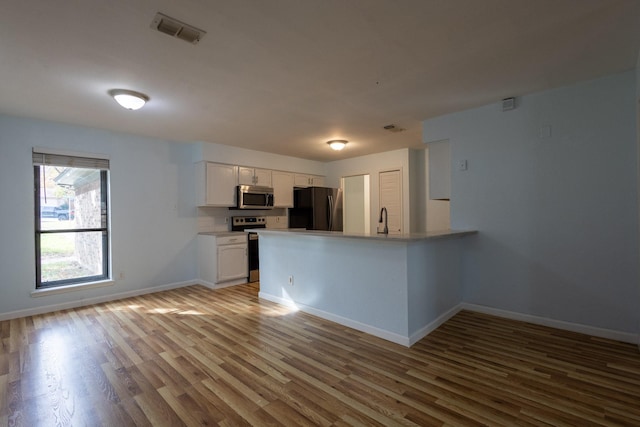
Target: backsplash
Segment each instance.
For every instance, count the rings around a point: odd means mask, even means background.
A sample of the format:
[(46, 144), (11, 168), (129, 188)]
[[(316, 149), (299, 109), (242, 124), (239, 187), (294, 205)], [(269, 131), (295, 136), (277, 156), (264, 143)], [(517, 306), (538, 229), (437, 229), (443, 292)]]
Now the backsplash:
[(226, 208), (212, 208), (210, 207), (204, 208), (198, 207), (197, 230), (199, 232), (205, 232), (226, 231), (230, 231), (230, 224), (226, 222), (226, 218), (230, 218), (230, 211)]
[(207, 232), (231, 231), (231, 217), (238, 216), (267, 216), (268, 228), (287, 228), (287, 208), (277, 208), (270, 210), (231, 210), (227, 208), (205, 207), (198, 207), (197, 229), (198, 233)]

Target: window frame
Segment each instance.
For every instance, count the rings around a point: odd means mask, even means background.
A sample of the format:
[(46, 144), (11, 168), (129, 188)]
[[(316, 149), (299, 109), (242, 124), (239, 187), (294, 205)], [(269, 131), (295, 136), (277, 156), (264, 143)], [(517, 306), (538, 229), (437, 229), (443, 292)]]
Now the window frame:
[[(33, 156), (34, 184), (35, 253), (36, 290), (45, 290), (58, 288), (66, 286), (92, 283), (111, 280), (110, 226), (109, 163), (108, 159), (103, 159), (100, 167), (88, 167), (74, 164), (74, 159), (86, 159), (86, 157), (65, 154), (64, 156), (54, 154), (55, 160), (50, 163), (44, 160), (48, 153), (34, 150)], [(67, 228), (55, 230), (42, 230), (41, 211), (41, 166), (59, 166), (79, 169), (92, 168), (100, 171), (100, 195), (101, 203), (100, 208), (101, 226), (93, 228)], [(102, 236), (102, 274), (51, 281), (42, 283), (42, 265), (41, 242), (42, 236), (61, 233), (79, 233), (81, 232), (100, 232)], [(42, 161), (35, 159), (42, 155)], [(64, 164), (65, 157), (68, 163)], [(62, 157), (63, 162), (59, 161)]]

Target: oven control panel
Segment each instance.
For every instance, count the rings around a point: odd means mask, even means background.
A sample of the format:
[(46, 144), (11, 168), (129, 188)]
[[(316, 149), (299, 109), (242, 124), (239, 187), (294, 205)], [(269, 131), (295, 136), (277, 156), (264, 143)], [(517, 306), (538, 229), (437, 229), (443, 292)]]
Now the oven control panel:
[(232, 231), (242, 231), (247, 229), (258, 228), (266, 228), (266, 216), (244, 216), (240, 217), (232, 217)]

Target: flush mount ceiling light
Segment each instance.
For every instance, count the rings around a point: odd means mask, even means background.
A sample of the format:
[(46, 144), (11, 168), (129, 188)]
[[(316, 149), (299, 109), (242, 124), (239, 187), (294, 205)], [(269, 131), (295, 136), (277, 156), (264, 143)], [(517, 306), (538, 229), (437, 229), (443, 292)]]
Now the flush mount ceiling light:
[(149, 97), (142, 93), (130, 90), (122, 89), (113, 89), (108, 92), (110, 96), (114, 98), (116, 102), (124, 108), (130, 110), (137, 110), (143, 107), (145, 103), (149, 101)]
[(339, 151), (345, 148), (345, 147), (348, 142), (347, 140), (331, 140), (326, 143), (334, 150)]

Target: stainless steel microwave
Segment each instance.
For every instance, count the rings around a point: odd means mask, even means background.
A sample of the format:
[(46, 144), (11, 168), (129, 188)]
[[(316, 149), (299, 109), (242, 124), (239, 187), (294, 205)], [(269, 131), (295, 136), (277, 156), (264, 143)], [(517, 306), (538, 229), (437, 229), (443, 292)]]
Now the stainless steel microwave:
[(237, 209), (272, 209), (273, 207), (274, 199), (273, 188), (269, 187), (255, 186), (239, 185), (237, 188)]

